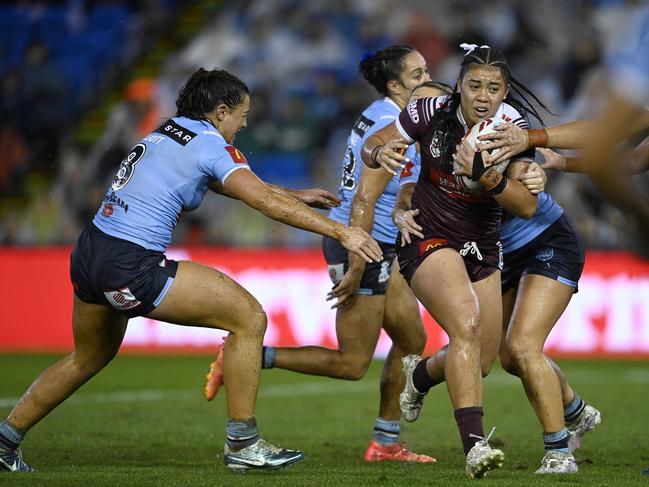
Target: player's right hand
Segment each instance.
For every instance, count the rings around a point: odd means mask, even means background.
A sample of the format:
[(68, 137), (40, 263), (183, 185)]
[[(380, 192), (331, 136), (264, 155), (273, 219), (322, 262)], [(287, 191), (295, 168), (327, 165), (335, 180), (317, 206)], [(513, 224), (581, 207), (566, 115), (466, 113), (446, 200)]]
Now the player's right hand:
[(332, 309), (337, 308), (341, 309), (350, 306), (354, 303), (356, 297), (356, 293), (360, 286), (361, 279), (363, 274), (363, 269), (359, 269), (355, 270), (350, 268), (343, 277), (332, 289), (327, 295), (326, 301), (337, 299), (337, 302), (331, 307)]
[(535, 148), (544, 158), (544, 162), (540, 166), (543, 170), (550, 169), (554, 169), (562, 171), (566, 171), (566, 160), (565, 156), (561, 155), (550, 149), (546, 148)]
[(378, 150), (375, 161), (379, 166), (391, 174), (395, 175), (405, 168), (405, 163), (409, 162), (409, 158), (404, 155), (408, 147), (401, 139), (397, 139), (388, 142)]
[(349, 251), (353, 252), (362, 258), (367, 262), (380, 262), (383, 258), (381, 249), (379, 245), (367, 232), (360, 228), (356, 227), (345, 227), (339, 239), (340, 243)]
[(419, 209), (411, 210), (401, 210), (399, 209), (394, 211), (393, 218), (394, 223), (399, 229), (401, 233), (401, 247), (411, 243), (411, 234), (423, 239), (424, 237), (423, 233), (421, 233), (422, 227), (416, 223), (414, 217), (419, 214)]

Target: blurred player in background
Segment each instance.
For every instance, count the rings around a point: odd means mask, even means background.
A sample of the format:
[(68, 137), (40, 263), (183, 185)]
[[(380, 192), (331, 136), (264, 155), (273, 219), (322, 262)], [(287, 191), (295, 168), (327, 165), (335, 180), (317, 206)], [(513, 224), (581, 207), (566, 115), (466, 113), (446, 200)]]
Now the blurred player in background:
[[(503, 54), (489, 46), (463, 45), (465, 54), (457, 84), (457, 92), (450, 96), (414, 100), (402, 111), (397, 120), (368, 139), (363, 148), (363, 161), (371, 167), (383, 167), (390, 172), (410, 161), (397, 150), (419, 141), (421, 152), (421, 173), (415, 185), (415, 174), (404, 177), (393, 215), (402, 234), (397, 252), (401, 271), (417, 297), (449, 336), (449, 345), (424, 361), (414, 354), (403, 359), (406, 384), (399, 403), (405, 420), (417, 420), (425, 395), (431, 387), (446, 380), (466, 458), (466, 473), (473, 478), (481, 478), (488, 470), (502, 466), (504, 453), (490, 447), (482, 425), (482, 377), (488, 373), (497, 355), (500, 342), (502, 317), (500, 286), (501, 249), (499, 239), (500, 221), (503, 207), (513, 214), (529, 218), (537, 211), (536, 197), (518, 180), (528, 168), (533, 153), (522, 154), (510, 162), (503, 176), (496, 168), (484, 168), (480, 153), (458, 172), (453, 166), (456, 147), (475, 123), (489, 117), (512, 121), (526, 128), (527, 124), (521, 113), (537, 114), (523, 95), (522, 102), (509, 94), (512, 85), (518, 93), (529, 91), (512, 77)], [(460, 178), (459, 174), (467, 174), (480, 183), (480, 189), (473, 193)]]
[[(392, 222), (391, 215), (398, 187), (398, 178), (382, 170), (363, 167), (360, 152), (364, 141), (378, 130), (393, 121), (406, 105), (414, 87), (430, 80), (425, 60), (417, 51), (408, 46), (391, 46), (365, 56), (359, 66), (362, 76), (383, 96), (365, 109), (351, 130), (343, 162), (342, 177), (339, 193), (342, 205), (332, 210), (329, 216), (336, 221), (365, 229), (380, 243), (383, 253), (383, 261), (368, 264), (343, 248), (335, 239), (324, 237), (323, 251), (334, 286), (327, 299), (337, 299), (336, 314), (337, 350), (314, 346), (300, 347), (264, 347), (263, 368), (279, 368), (309, 374), (357, 381), (364, 376), (372, 360), (381, 329), (385, 329), (393, 343), (385, 363), (381, 378), (379, 415), (375, 422), (373, 436), (363, 458), (369, 462), (388, 460), (415, 462), (435, 462), (433, 457), (412, 453), (400, 439), (400, 413), (398, 396), (403, 387), (403, 375), (400, 370), (402, 357), (412, 353), (422, 353), (426, 339), (417, 301), (398, 271), (395, 255), (396, 228)], [(219, 361), (224, 354), (219, 350), (219, 357), (211, 366), (206, 387), (206, 398), (214, 397), (221, 381)], [(413, 146), (408, 153), (411, 158), (417, 157)], [(437, 94), (442, 93), (437, 85)]]
[(139, 142), (123, 160), (101, 206), (90, 225), (82, 232), (71, 257), (71, 277), (74, 289), (73, 320), (74, 352), (44, 371), (33, 383), (0, 427), (0, 466), (10, 471), (32, 471), (22, 459), (19, 447), (29, 430), (111, 361), (121, 344), (130, 317), (141, 316), (182, 325), (224, 329), (230, 331), (224, 368), (228, 414), (224, 462), (231, 469), (278, 469), (302, 460), (303, 452), (278, 448), (261, 439), (254, 414), (261, 364), (261, 348), (266, 326), (266, 315), (257, 300), (237, 283), (217, 270), (188, 261), (177, 262), (167, 259), (164, 254), (181, 211), (190, 211), (200, 205), (208, 189), (238, 199), (273, 219), (340, 240), (344, 246), (368, 260), (381, 261), (381, 249), (364, 230), (348, 227), (322, 216), (291, 195), (296, 193), (268, 186), (251, 171), (245, 158), (232, 144), (236, 133), (245, 126), (250, 107), (249, 90), (241, 80), (225, 71), (198, 69), (180, 91), (177, 101), (177, 116), (166, 121)]

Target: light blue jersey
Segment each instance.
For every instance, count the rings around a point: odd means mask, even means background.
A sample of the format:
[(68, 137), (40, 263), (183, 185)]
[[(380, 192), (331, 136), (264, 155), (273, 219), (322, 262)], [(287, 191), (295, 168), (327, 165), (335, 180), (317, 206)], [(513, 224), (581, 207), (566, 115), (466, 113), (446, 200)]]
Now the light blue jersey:
[(182, 211), (191, 211), (201, 204), (210, 183), (217, 179), (222, 184), (233, 171), (243, 168), (249, 169), (246, 159), (236, 148), (228, 144), (210, 123), (177, 116), (163, 123), (153, 132), (141, 140), (123, 160), (101, 206), (93, 220), (94, 225), (106, 234), (138, 244), (147, 249), (164, 252), (170, 243), (172, 232), (177, 223)]
[(500, 237), (504, 255), (516, 250), (533, 240), (560, 218), (563, 213), (562, 207), (554, 201), (549, 194), (543, 192), (538, 195), (538, 204), (536, 214), (530, 219), (525, 219), (518, 217), (513, 217), (503, 222), (501, 226)]
[[(348, 138), (346, 151), (343, 163), (342, 179), (338, 194), (342, 202), (340, 206), (331, 210), (329, 217), (334, 220), (348, 226), (350, 220), (352, 203), (360, 179), (363, 162), (361, 156), (361, 150), (364, 143), (372, 134), (396, 120), (401, 110), (390, 98), (386, 97), (372, 103), (361, 115), (355, 124)], [(391, 244), (395, 243), (398, 230), (392, 221), (392, 211), (394, 206), (399, 185), (399, 175), (397, 174), (390, 181), (375, 205), (375, 216), (371, 234), (377, 241)], [(419, 157), (413, 144), (406, 152), (406, 156), (413, 160)]]

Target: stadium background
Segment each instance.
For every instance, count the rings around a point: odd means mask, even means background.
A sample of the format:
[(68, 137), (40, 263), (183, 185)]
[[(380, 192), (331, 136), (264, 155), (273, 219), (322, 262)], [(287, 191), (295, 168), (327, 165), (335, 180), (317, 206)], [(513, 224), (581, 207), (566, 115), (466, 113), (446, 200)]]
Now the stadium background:
[[(65, 2), (17, 2), (0, 5), (0, 75), (2, 86), (0, 140), (0, 290), (1, 351), (66, 351), (71, 348), (70, 315), (71, 288), (67, 278), (68, 252), (82, 226), (92, 217), (124, 153), (159, 122), (174, 113), (175, 96), (184, 80), (199, 66), (224, 68), (238, 74), (252, 89), (252, 110), (248, 127), (237, 136), (236, 145), (247, 155), (252, 167), (264, 180), (291, 187), (321, 187), (337, 191), (344, 144), (353, 120), (376, 95), (356, 70), (361, 53), (395, 43), (412, 44), (427, 58), (433, 79), (454, 83), (462, 53), (459, 42), (488, 43), (505, 51), (514, 73), (546, 102), (556, 116), (546, 116), (546, 124), (594, 115), (600, 82), (600, 63), (642, 2), (615, 0), (541, 0), (533, 3), (513, 0), (484, 1), (348, 0), (299, 2), (294, 0), (180, 2), (172, 0), (114, 2), (72, 0)], [(228, 198), (208, 196), (199, 210), (183, 215), (175, 234), (170, 257), (189, 257), (219, 267), (251, 290), (269, 312), (267, 344), (316, 344), (335, 346), (334, 315), (323, 300), (329, 286), (317, 236), (276, 223)], [(589, 251), (580, 290), (547, 343), (553, 355), (649, 357), (649, 264), (633, 255), (636, 239), (628, 221), (618, 210), (602, 201), (584, 176), (551, 174), (548, 189), (576, 223)], [(165, 326), (147, 319), (132, 320), (125, 342), (126, 350), (168, 352), (207, 351), (220, 340), (220, 332)], [(445, 336), (427, 316), (428, 351), (445, 344)], [(390, 342), (383, 336), (376, 354), (384, 355)], [(647, 176), (639, 176), (638, 183), (648, 186)]]

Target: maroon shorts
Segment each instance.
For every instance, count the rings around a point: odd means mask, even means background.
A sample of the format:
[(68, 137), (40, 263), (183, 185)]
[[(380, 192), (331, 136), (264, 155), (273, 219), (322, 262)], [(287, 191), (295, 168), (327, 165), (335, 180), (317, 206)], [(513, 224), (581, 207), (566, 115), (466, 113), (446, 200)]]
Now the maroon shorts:
[[(477, 282), (489, 276), (496, 271), (502, 269), (502, 247), (499, 241), (461, 241), (440, 237), (428, 236), (423, 239), (417, 239), (403, 247), (397, 247), (397, 254), (401, 273), (409, 284), (416, 270), (427, 257), (434, 252), (443, 248), (451, 248), (456, 250), (463, 258), (471, 282)], [(398, 243), (401, 239), (400, 234), (397, 238)]]

